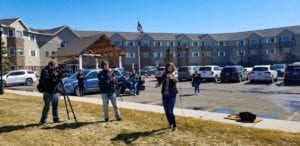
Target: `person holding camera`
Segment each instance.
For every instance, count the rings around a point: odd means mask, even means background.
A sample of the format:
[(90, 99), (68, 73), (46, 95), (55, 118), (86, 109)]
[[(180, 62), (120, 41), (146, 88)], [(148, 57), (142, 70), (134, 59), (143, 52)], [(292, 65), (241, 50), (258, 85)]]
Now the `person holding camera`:
[(175, 106), (176, 100), (176, 95), (178, 92), (178, 90), (176, 86), (177, 80), (177, 74), (175, 65), (172, 63), (168, 63), (165, 67), (165, 71), (161, 79), (162, 80), (159, 80), (155, 87), (160, 87), (162, 84), (162, 89), (161, 89), (163, 105), (166, 117), (168, 121), (170, 129), (171, 127), (172, 129), (173, 133), (174, 132), (177, 130), (176, 127), (176, 123), (175, 116), (173, 111)]
[(47, 120), (48, 112), (50, 108), (50, 104), (52, 104), (52, 108), (53, 120), (54, 123), (59, 123), (61, 122), (58, 115), (58, 102), (59, 100), (58, 89), (57, 87), (59, 83), (59, 77), (58, 79), (59, 73), (56, 69), (56, 64), (54, 61), (50, 61), (46, 67), (42, 69), (40, 79), (40, 83), (43, 93), (44, 106), (43, 108), (41, 120), (40, 119), (39, 125), (43, 125), (44, 127), (47, 123)]
[(137, 87), (139, 82), (139, 77), (135, 70), (136, 69), (132, 69), (131, 74), (129, 78), (129, 79), (131, 86), (131, 93), (135, 95), (136, 96), (138, 92), (138, 91)]
[(83, 70), (79, 70), (79, 72), (77, 76), (78, 84), (78, 85), (80, 96), (84, 96), (84, 77)]
[(99, 87), (102, 94), (103, 108), (104, 114), (104, 118), (105, 122), (108, 122), (109, 120), (109, 112), (108, 114), (109, 108), (109, 100), (110, 100), (113, 106), (115, 113), (116, 118), (119, 122), (120, 121), (122, 120), (119, 109), (117, 105), (116, 98), (116, 90), (117, 80), (115, 76), (113, 71), (109, 71), (109, 65), (107, 61), (102, 61), (101, 65), (102, 69), (102, 71), (98, 73)]

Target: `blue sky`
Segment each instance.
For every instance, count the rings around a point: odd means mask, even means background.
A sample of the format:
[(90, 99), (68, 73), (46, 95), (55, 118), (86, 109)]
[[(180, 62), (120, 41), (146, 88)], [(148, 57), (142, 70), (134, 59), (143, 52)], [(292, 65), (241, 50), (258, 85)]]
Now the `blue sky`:
[(191, 33), (212, 33), (233, 32), (260, 29), (285, 26), (300, 25), (300, 0), (0, 0), (0, 18), (22, 18), (28, 26), (35, 28), (50, 28), (64, 25), (68, 25), (74, 29), (81, 30), (116, 31), (136, 32), (137, 22), (138, 17), (145, 32), (168, 32)]

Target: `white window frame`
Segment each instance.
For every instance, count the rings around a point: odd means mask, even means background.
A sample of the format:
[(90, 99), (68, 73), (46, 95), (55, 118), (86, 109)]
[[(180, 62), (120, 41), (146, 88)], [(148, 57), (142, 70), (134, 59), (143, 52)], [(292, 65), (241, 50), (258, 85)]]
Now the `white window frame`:
[[(240, 51), (236, 51), (237, 56), (240, 56), (241, 49)], [(245, 56), (246, 55), (246, 51), (244, 50), (242, 50), (243, 54), (241, 55)]]
[[(218, 46), (222, 47), (226, 46), (226, 45), (225, 41), (220, 41), (219, 43), (218, 41)], [(221, 44), (222, 42), (222, 46)]]
[(197, 41), (193, 41), (192, 44), (192, 46), (196, 47), (199, 46), (199, 42)]
[(36, 35), (31, 33), (29, 33), (28, 36), (29, 38), (28, 39), (32, 41), (36, 41)]
[(192, 52), (192, 57), (200, 57), (200, 52)]
[[(35, 50), (29, 50), (29, 56), (33, 57), (37, 57), (37, 51)], [(33, 52), (31, 51), (34, 51), (34, 55), (30, 54)]]
[[(246, 45), (245, 42), (245, 40), (237, 40), (237, 46), (242, 46)], [(241, 41), (243, 44), (240, 44)]]
[[(14, 37), (15, 35), (15, 33), (13, 29), (9, 29), (8, 32), (7, 36), (10, 37)], [(12, 36), (10, 36), (10, 30), (12, 32)]]
[[(135, 42), (133, 40), (131, 41), (126, 41), (126, 46), (135, 46)], [(129, 45), (130, 42), (132, 42), (132, 45)]]
[(153, 46), (156, 47), (161, 47), (162, 46), (162, 42), (160, 41), (154, 41)]
[(218, 54), (219, 57), (225, 57), (226, 56), (226, 52), (224, 51), (219, 51)]
[(45, 57), (50, 57), (50, 52), (48, 51), (45, 52)]
[[(23, 32), (19, 30), (15, 30), (15, 36), (18, 38), (23, 38)], [(20, 36), (17, 35), (20, 34)]]
[(154, 52), (153, 54), (154, 58), (162, 58), (163, 56), (162, 52)]
[[(16, 54), (16, 49), (14, 47), (10, 47), (8, 51), (10, 52), (8, 52), (9, 56), (15, 56)], [(11, 54), (11, 49), (13, 49), (13, 54)]]
[[(272, 37), (268, 37), (267, 39), (266, 37), (266, 43), (275, 43), (276, 42), (276, 38)], [(273, 42), (268, 40), (272, 40), (273, 38)]]
[[(22, 48), (17, 48), (16, 50), (16, 54), (19, 56), (24, 56), (24, 49)], [(19, 54), (19, 49), (23, 50), (22, 51), (21, 50), (22, 54)]]
[(135, 52), (126, 52), (126, 58), (135, 58)]

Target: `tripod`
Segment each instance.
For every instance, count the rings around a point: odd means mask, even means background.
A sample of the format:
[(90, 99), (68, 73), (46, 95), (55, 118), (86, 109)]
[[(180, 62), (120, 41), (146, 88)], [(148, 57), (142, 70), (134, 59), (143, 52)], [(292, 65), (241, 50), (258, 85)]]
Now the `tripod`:
[[(67, 92), (66, 93), (66, 89), (63, 82), (61, 78), (59, 80), (59, 85), (60, 83), (62, 93), (61, 93), (64, 97), (64, 99), (66, 110), (68, 116), (68, 120), (70, 120), (69, 111), (68, 105), (69, 104), (70, 108), (74, 118), (75, 122), (75, 127), (78, 127), (78, 124), (76, 116), (72, 106), (71, 101)], [(66, 103), (68, 102), (68, 104)]]

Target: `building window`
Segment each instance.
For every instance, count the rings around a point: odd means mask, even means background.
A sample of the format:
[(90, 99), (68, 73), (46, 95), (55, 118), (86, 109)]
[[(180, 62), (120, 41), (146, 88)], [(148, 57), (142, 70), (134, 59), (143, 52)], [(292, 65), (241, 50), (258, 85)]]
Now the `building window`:
[(162, 52), (154, 52), (154, 58), (161, 58), (162, 56)]
[(205, 52), (201, 52), (201, 56), (204, 57), (206, 53)]
[(45, 57), (50, 57), (49, 51), (46, 51), (45, 53)]
[(204, 46), (211, 46), (212, 44), (212, 42), (210, 41), (205, 41), (204, 44)]
[(9, 54), (10, 56), (14, 56), (15, 54), (15, 48), (9, 48)]
[(271, 54), (275, 53), (275, 49), (266, 49), (266, 54)]
[(63, 40), (61, 43), (61, 47), (65, 47), (69, 42), (67, 40)]
[(252, 45), (255, 45), (259, 43), (259, 40), (257, 39), (251, 39), (249, 43)]
[(24, 49), (22, 48), (17, 48), (17, 55), (22, 56), (24, 55)]
[(161, 42), (159, 41), (154, 41), (154, 46), (156, 47), (160, 47), (161, 46)]
[(192, 52), (192, 57), (199, 57), (200, 55), (200, 53), (198, 52)]
[(218, 42), (218, 46), (222, 46), (221, 47), (225, 46), (225, 42)]
[(114, 44), (117, 46), (121, 46), (122, 45), (121, 42), (122, 41), (116, 40), (115, 39)]
[(266, 39), (266, 43), (274, 43), (275, 42), (275, 38), (271, 37), (267, 38)]
[(30, 50), (30, 56), (36, 57), (34, 56), (36, 56), (36, 51), (34, 50)]
[(237, 46), (241, 46), (245, 45), (245, 41), (243, 40), (238, 40), (237, 42)]
[(15, 70), (17, 68), (14, 66), (10, 66), (10, 70)]
[(175, 42), (173, 41), (168, 41), (167, 44), (168, 47), (172, 47), (175, 46)]
[(188, 42), (186, 41), (179, 41), (178, 44), (178, 46), (182, 46), (187, 47), (188, 46)]
[(282, 36), (281, 39), (282, 42), (287, 42), (291, 41), (291, 37), (286, 35), (287, 36)]
[(150, 41), (146, 40), (144, 40), (142, 44), (144, 46), (150, 46)]
[(244, 50), (242, 51), (236, 51), (237, 56), (243, 55), (244, 57), (246, 55), (246, 51)]
[(132, 41), (126, 41), (126, 46), (134, 46), (134, 42)]
[(221, 53), (219, 50), (218, 55), (219, 57), (223, 56), (222, 57), (226, 56), (226, 55), (225, 51), (221, 51)]
[(192, 46), (196, 46), (195, 47), (199, 46), (199, 42), (195, 41), (192, 43)]
[(143, 52), (143, 57), (145, 58), (149, 58), (150, 57), (150, 53), (148, 52)]
[(135, 52), (127, 52), (126, 54), (126, 58), (135, 58)]
[(23, 37), (23, 35), (22, 31), (16, 30), (16, 37), (21, 38)]
[(8, 30), (8, 36), (10, 37), (14, 37), (14, 31), (12, 30)]
[(31, 34), (30, 32), (29, 36), (29, 40), (34, 41), (36, 40), (36, 35), (35, 34)]

